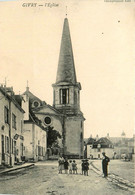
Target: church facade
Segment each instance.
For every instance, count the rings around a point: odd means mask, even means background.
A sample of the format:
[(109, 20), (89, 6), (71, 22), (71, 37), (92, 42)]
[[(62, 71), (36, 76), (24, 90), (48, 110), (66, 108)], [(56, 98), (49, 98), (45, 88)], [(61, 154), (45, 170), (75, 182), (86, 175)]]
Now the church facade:
[(53, 106), (49, 105), (45, 102), (42, 101), (31, 93), (28, 88), (24, 94), (28, 94), (30, 101), (30, 106), (32, 111), (45, 127), (51, 126), (61, 134), (62, 138), (59, 142), (59, 146), (61, 147), (61, 152), (65, 155), (69, 157), (78, 158), (83, 158), (83, 150), (84, 124), (84, 120), (83, 114), (80, 109), (80, 96), (81, 84), (77, 80), (76, 76), (72, 46), (69, 27), (68, 20), (69, 19), (65, 18), (64, 23), (62, 35), (61, 45), (57, 72), (56, 81), (52, 86), (53, 88)]

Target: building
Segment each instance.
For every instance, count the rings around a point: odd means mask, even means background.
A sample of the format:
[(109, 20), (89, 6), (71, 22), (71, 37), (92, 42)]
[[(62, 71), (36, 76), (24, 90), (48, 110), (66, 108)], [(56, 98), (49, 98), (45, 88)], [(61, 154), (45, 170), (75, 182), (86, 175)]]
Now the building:
[(86, 143), (87, 158), (95, 159), (99, 159), (102, 158), (102, 154), (104, 151), (109, 158), (113, 158), (114, 156), (114, 147), (111, 141), (105, 137), (101, 137), (103, 138), (99, 138), (97, 141), (97, 139), (89, 138), (87, 144)]
[[(36, 105), (37, 105), (37, 103), (34, 98), (34, 105), (33, 102), (33, 97), (37, 99), (38, 103), (39, 102), (39, 98), (38, 98), (31, 93), (30, 94), (29, 89), (27, 86), (27, 89), (25, 93), (23, 95), (23, 101), (21, 101), (22, 108), (25, 110), (24, 119), (24, 127), (23, 131), (24, 141), (24, 147), (25, 145), (24, 151), (25, 161), (35, 161), (44, 160), (46, 159), (47, 145), (47, 133), (45, 128), (40, 119), (36, 117), (36, 116), (33, 111), (33, 106)], [(40, 102), (41, 104), (41, 99)], [(43, 103), (44, 105), (44, 102)]]
[[(83, 157), (83, 147), (84, 125), (84, 120), (83, 114), (80, 109), (80, 96), (81, 84), (77, 82), (73, 54), (71, 41), (69, 28), (68, 19), (65, 17), (64, 22), (61, 44), (58, 67), (56, 79), (56, 83), (52, 85), (53, 87), (53, 104), (52, 106), (41, 100), (31, 93), (28, 88), (23, 94), (29, 96), (31, 110), (34, 114), (42, 123), (45, 128), (51, 126), (61, 134), (62, 138), (59, 142), (59, 146), (61, 147), (61, 153), (67, 156), (75, 158), (79, 158)], [(25, 111), (29, 108), (27, 107), (23, 108)]]
[(69, 19), (65, 18), (64, 21), (63, 31), (62, 36), (60, 52), (58, 66), (56, 80), (55, 84), (51, 85), (53, 86), (53, 107), (59, 112), (63, 115), (62, 131), (63, 139), (63, 151), (65, 155), (70, 156), (79, 157), (77, 158), (83, 157), (83, 148), (84, 126), (84, 120), (83, 114), (80, 109), (80, 96), (81, 84), (77, 81), (75, 69), (73, 53), (69, 27), (68, 20)]
[(109, 138), (112, 142), (114, 146), (115, 156), (115, 158), (119, 159), (123, 158), (132, 159), (132, 157), (134, 153), (134, 137), (132, 138), (127, 138), (124, 132), (122, 132), (121, 137), (111, 137)]
[(22, 134), (23, 130), (23, 119), (24, 111), (21, 107), (16, 100), (16, 97), (13, 91), (13, 88), (9, 88), (1, 86), (0, 89), (0, 144), (0, 165), (9, 165), (11, 166), (22, 161), (24, 154), (24, 138)]

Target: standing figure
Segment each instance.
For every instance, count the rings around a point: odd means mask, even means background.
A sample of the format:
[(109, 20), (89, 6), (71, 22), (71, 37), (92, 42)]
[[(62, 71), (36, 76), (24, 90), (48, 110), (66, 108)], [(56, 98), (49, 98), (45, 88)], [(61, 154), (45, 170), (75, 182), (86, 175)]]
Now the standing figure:
[(64, 158), (62, 156), (61, 154), (58, 160), (59, 168), (59, 173), (62, 174), (62, 170), (65, 168), (63, 168), (64, 164)]
[(88, 176), (89, 164), (88, 160), (86, 158), (85, 162), (85, 166), (84, 164), (85, 170), (85, 175), (87, 175)]
[(72, 160), (70, 160), (69, 163), (69, 174), (72, 174)]
[(65, 175), (66, 174), (68, 173), (68, 167), (69, 165), (67, 157), (64, 162)]
[(75, 160), (73, 160), (72, 166), (73, 174), (75, 174), (76, 173), (77, 175), (77, 165)]
[(83, 176), (85, 169), (84, 171), (84, 166), (85, 164), (83, 159), (82, 161), (82, 165), (81, 163), (82, 169), (82, 174)]
[(102, 168), (104, 176), (105, 177), (109, 176), (108, 175), (108, 162), (110, 162), (109, 156), (108, 158), (105, 154), (105, 152), (103, 152), (102, 155), (103, 155), (102, 164)]
[(87, 175), (88, 177), (89, 164), (88, 160), (86, 159), (85, 158), (84, 165), (84, 175)]

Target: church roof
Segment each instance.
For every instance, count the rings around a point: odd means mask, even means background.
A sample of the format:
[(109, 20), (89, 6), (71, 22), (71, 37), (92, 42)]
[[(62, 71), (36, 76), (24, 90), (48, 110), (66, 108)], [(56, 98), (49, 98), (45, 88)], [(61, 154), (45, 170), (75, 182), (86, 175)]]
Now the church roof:
[(27, 89), (23, 94), (23, 95), (27, 95), (29, 97), (30, 103), (30, 107), (31, 107), (33, 102), (36, 101), (37, 101), (41, 104), (39, 105), (42, 106), (46, 104), (46, 103), (47, 102), (43, 101), (36, 96), (28, 90), (30, 89), (28, 87)]
[(75, 68), (73, 55), (71, 39), (70, 34), (68, 19), (66, 18), (65, 17), (64, 22), (63, 31), (62, 36), (60, 52), (58, 66), (56, 81), (56, 84), (61, 84), (59, 83), (65, 82), (73, 84), (76, 84), (77, 81), (76, 78)]

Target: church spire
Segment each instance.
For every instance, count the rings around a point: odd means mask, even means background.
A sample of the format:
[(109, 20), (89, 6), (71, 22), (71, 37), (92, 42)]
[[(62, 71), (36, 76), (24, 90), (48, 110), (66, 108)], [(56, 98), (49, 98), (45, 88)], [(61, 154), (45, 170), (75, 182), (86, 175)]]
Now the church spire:
[(65, 17), (64, 22), (63, 31), (62, 36), (60, 52), (59, 59), (57, 74), (56, 81), (57, 84), (62, 82), (66, 82), (70, 84), (76, 84), (77, 80), (76, 81), (76, 76), (74, 62), (72, 47), (71, 39), (70, 34), (68, 19), (66, 18)]

